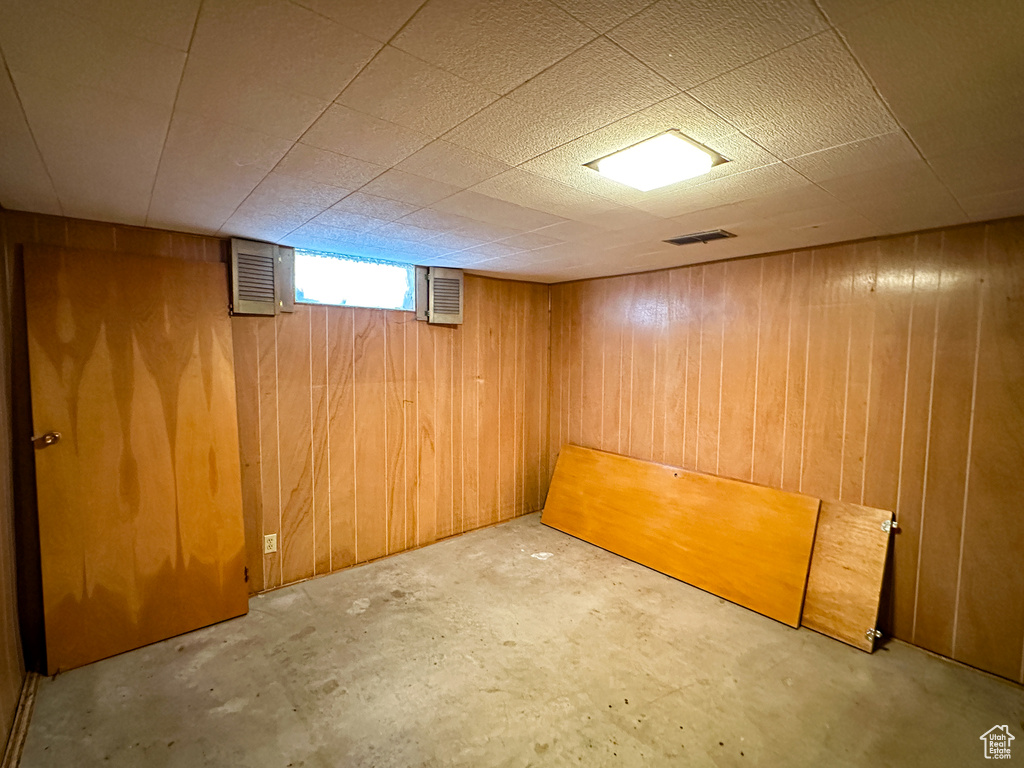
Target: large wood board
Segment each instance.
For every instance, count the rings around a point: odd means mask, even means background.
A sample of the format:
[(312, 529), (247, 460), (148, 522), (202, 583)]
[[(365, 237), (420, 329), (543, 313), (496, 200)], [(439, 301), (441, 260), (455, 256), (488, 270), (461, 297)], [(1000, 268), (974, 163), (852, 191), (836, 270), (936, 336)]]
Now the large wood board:
[(232, 340), (226, 302), (225, 265), (50, 248), (30, 248), (24, 257), (33, 423), (36, 433), (60, 432), (60, 441), (35, 452), (47, 659), (51, 674), (247, 612), (247, 600)]
[(820, 501), (815, 498), (566, 444), (560, 452), (541, 521), (547, 525), (795, 627), (799, 626)]
[(873, 651), (882, 584), (891, 535), (888, 530), (883, 530), (883, 524), (892, 520), (892, 512), (844, 502), (822, 501), (809, 575), (802, 621), (804, 626), (869, 652)]

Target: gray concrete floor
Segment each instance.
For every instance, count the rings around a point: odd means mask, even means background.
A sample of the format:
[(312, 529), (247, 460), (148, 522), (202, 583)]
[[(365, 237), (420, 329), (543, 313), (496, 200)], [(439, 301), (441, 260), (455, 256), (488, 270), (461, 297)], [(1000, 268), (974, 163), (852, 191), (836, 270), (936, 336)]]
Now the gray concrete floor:
[(535, 515), (252, 599), (249, 615), (41, 681), (22, 764), (26, 768), (50, 766), (247, 766), (314, 767), (359, 766), (963, 766), (986, 764), (979, 736), (996, 724), (1009, 724), (1024, 761), (1024, 689), (894, 642), (871, 656), (810, 631), (792, 629), (545, 527)]

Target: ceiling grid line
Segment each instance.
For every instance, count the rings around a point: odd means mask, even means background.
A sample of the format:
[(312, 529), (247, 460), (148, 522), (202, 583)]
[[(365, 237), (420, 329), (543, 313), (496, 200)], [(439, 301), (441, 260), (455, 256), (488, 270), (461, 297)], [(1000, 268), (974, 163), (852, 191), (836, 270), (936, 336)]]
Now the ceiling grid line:
[(0, 60), (3, 64), (4, 72), (9, 81), (28, 131), (43, 168), (47, 175), (49, 183), (61, 214), (64, 215), (64, 207), (52, 175), (42, 151), (24, 106), (22, 98), (7, 61), (6, 56), (0, 46)]
[(935, 170), (930, 160), (923, 151), (918, 143), (898, 118), (888, 101), (879, 89), (877, 84), (853, 49), (844, 33), (831, 19), (818, 0), (812, 0), (813, 4), (826, 22), (834, 32), (868, 83), (878, 99), (902, 133), (915, 149), (921, 159), (929, 169), (934, 177), (950, 195), (964, 216), (964, 221), (970, 220), (970, 215), (950, 187)]
[(168, 138), (175, 115), (177, 104), (188, 63), (188, 59), (202, 12), (204, 0), (200, 0), (193, 23), (188, 45), (185, 51), (185, 58), (182, 63), (181, 70), (170, 112), (168, 116), (167, 125), (157, 162), (156, 170), (153, 175), (153, 181), (151, 187), (144, 221), (148, 226), (155, 191), (165, 153)]
[[(117, 0), (6, 0), (0, 51), (9, 86), (0, 81), (0, 131), (11, 138), (0, 151), (0, 203), (7, 208), (221, 236), (236, 236), (341, 253), (453, 267), (547, 282), (685, 265), (693, 256), (662, 242), (683, 232), (720, 226), (738, 235), (699, 253), (701, 260), (747, 256), (1024, 214), (1024, 189), (1018, 173), (1024, 111), (1018, 72), (1024, 7), (1011, 3), (967, 9), (951, 0), (898, 0), (849, 4), (847, 0), (417, 0), (171, 0), (147, 10)], [(595, 171), (593, 163), (668, 131), (676, 130), (732, 161), (690, 178), (642, 193)]]

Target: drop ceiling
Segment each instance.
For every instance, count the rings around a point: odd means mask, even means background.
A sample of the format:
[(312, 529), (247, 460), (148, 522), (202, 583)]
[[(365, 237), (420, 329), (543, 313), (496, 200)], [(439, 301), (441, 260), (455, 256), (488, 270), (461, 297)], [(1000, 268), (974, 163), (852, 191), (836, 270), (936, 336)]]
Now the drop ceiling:
[[(426, 0), (0, 0), (0, 136), (0, 204), (7, 208), (192, 232), (246, 237), (297, 246), (550, 282), (629, 272), (1024, 214), (1024, 3), (1009, 0)], [(604, 178), (582, 165), (673, 127), (731, 160), (704, 176), (644, 194)], [(670, 237), (721, 227), (736, 238), (681, 248), (661, 242)]]

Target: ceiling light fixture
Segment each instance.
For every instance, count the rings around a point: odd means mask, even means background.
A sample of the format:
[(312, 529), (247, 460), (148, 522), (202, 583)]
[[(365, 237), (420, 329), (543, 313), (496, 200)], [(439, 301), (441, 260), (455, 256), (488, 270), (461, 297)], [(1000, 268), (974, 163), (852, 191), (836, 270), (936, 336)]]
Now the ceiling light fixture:
[(727, 160), (717, 153), (686, 137), (676, 130), (670, 130), (584, 165), (611, 179), (641, 191), (649, 191), (701, 175)]

